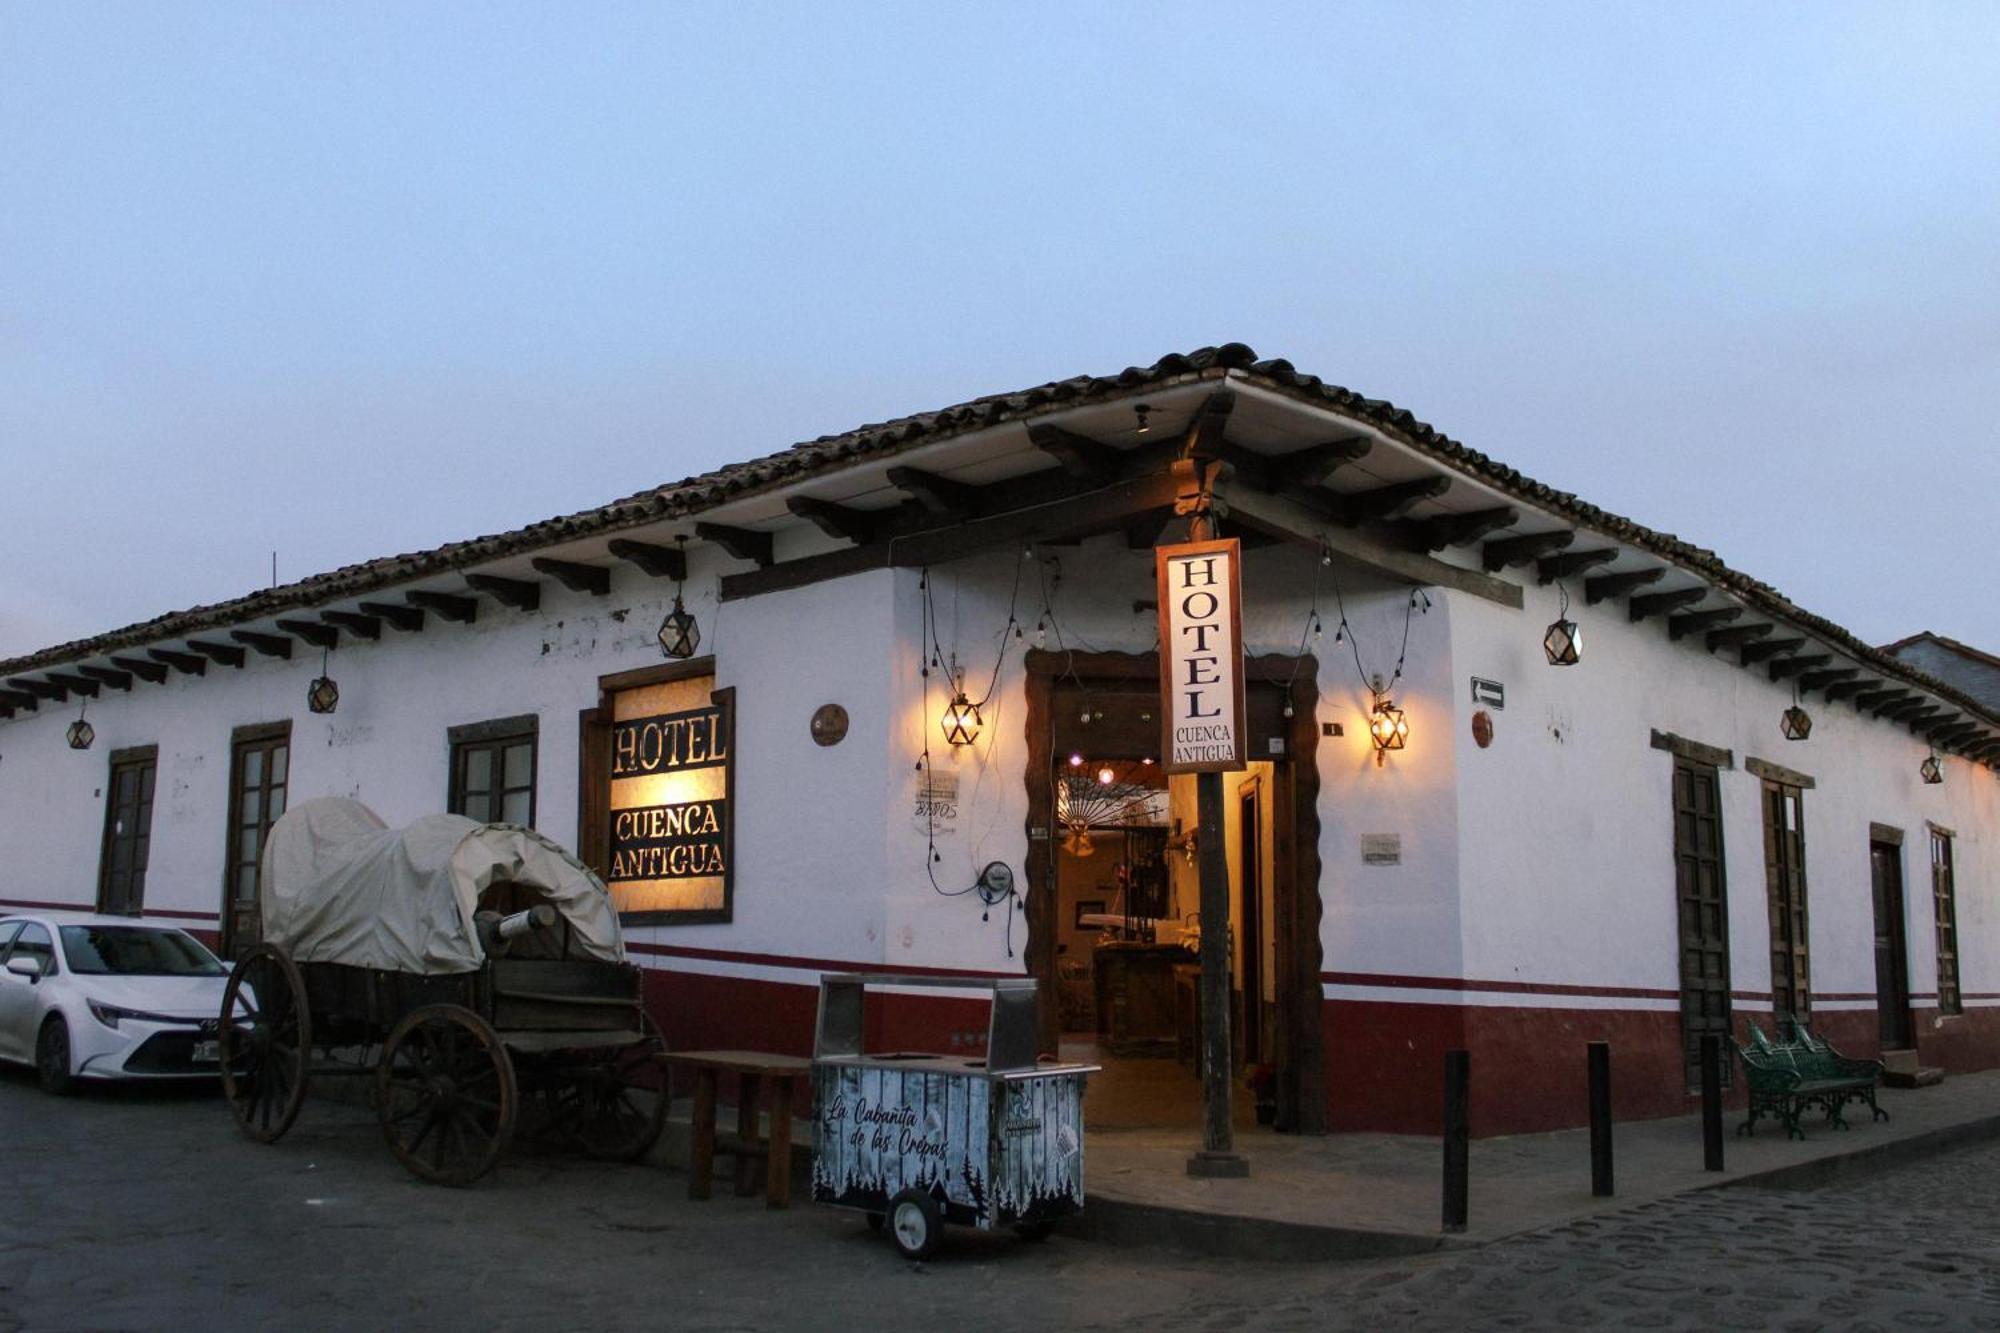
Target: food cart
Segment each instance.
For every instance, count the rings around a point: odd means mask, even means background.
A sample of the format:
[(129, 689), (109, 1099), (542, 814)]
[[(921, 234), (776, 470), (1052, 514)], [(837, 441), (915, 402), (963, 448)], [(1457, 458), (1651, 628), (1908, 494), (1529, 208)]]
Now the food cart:
[[(945, 1222), (992, 1230), (1006, 1225), (1031, 1240), (1045, 1236), (1052, 1221), (1080, 1211), (1083, 1201), (1083, 1096), (1086, 1076), (1098, 1067), (1037, 1061), (1034, 980), (1010, 977), (985, 983), (949, 978), (878, 975), (830, 975), (822, 978), (813, 1069), (815, 1118), (813, 1188), (814, 1201), (865, 1212), (872, 1227), (886, 1228), (901, 1254), (917, 1260), (936, 1252)], [(911, 1052), (864, 1053), (868, 991), (907, 988), (987, 989), (991, 998), (985, 1058)]]

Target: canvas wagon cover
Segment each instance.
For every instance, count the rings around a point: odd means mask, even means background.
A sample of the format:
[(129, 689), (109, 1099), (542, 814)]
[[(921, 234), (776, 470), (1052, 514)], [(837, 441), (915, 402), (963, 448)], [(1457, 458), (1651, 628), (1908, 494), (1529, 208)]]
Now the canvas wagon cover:
[(531, 830), (512, 825), (482, 824), (457, 815), (430, 815), (402, 829), (391, 829), (361, 802), (325, 797), (296, 805), (272, 826), (263, 851), (260, 876), (264, 939), (283, 945), (299, 961), (324, 961), (422, 974), (462, 973), (478, 969), (486, 958), (472, 923), (479, 894), (494, 883), (510, 881), (535, 886), (569, 923), (574, 948), (587, 957), (604, 961), (625, 961), (618, 920), (602, 882), (566, 850)]

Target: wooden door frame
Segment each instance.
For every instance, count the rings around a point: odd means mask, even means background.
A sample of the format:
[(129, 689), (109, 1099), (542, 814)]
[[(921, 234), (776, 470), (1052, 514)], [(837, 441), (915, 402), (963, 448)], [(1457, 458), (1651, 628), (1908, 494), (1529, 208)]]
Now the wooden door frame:
[[(150, 766), (154, 770), (155, 793), (157, 797), (158, 744), (149, 744), (112, 751), (109, 756), (100, 844), (100, 861), (95, 909), (100, 913), (138, 916), (143, 915), (144, 870), (140, 870), (140, 894), (129, 912), (113, 913), (107, 900), (111, 877), (117, 805), (117, 784), (121, 769), (138, 769), (143, 783), (143, 770)], [(153, 800), (146, 800), (148, 856), (150, 861), (150, 824)]]
[[(1262, 881), (1270, 871), (1261, 851), (1261, 828), (1266, 794), (1262, 780), (1253, 775), (1237, 783), (1235, 791), (1235, 814), (1239, 839), (1239, 865), (1244, 871), (1238, 890), (1238, 911), (1247, 923), (1239, 942), (1243, 959), (1239, 969), (1244, 1006), (1242, 1059), (1247, 1063), (1253, 1055), (1260, 1062), (1269, 1058), (1263, 1048), (1261, 994), (1264, 972), (1260, 935), (1267, 929), (1276, 934), (1276, 920), (1267, 921), (1263, 906)], [(1244, 829), (1244, 804), (1251, 804), (1251, 827)], [(1254, 864), (1256, 875), (1248, 873)]]
[[(1881, 932), (1880, 899), (1874, 884), (1876, 848), (1883, 848), (1890, 854), (1885, 859), (1893, 871), (1894, 910), (1892, 935), (1894, 998), (1899, 1001), (1897, 1022), (1904, 1045), (1892, 1048), (1886, 1040), (1878, 1040), (1879, 1049), (1914, 1049), (1917, 1043), (1909, 974), (1908, 887), (1903, 862), (1903, 849), (1900, 844), (1881, 838), (1870, 838), (1871, 905), (1875, 908), (1875, 935), (1879, 938)], [(1884, 1016), (1881, 1006), (1881, 950), (1875, 952), (1878, 1029), (1878, 1039), (1883, 1036)]]
[[(1282, 1131), (1325, 1134), (1328, 1116), (1320, 926), (1322, 918), (1317, 713), (1317, 661), (1311, 656), (1267, 654), (1245, 658), (1245, 681), (1289, 687), (1293, 707), (1284, 756), (1274, 756), (1270, 798), (1275, 845), (1268, 870), (1273, 882), (1274, 977), (1277, 982), (1278, 1125)], [(1023, 960), (1029, 976), (1044, 980), (1037, 1018), (1043, 1050), (1056, 1049), (1057, 1009), (1047, 980), (1054, 977), (1057, 928), (1053, 783), (1049, 761), (1054, 724), (1052, 698), (1059, 677), (1158, 684), (1158, 653), (1032, 651), (1025, 653), (1027, 837), (1025, 914), (1028, 934)]]

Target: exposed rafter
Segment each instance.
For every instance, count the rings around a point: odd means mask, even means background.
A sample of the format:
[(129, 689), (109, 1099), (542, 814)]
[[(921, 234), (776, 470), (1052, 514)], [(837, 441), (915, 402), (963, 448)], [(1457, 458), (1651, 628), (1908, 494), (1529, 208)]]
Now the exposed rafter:
[(594, 596), (608, 595), (611, 587), (611, 572), (609, 568), (544, 557), (533, 557), (530, 564), (536, 571), (556, 580), (569, 590)]
[(17, 690), (0, 690), (0, 705), (12, 710), (17, 709), (38, 710), (39, 702), (31, 693)]
[(1482, 549), (1482, 565), (1489, 572), (1498, 572), (1507, 568), (1531, 563), (1541, 557), (1568, 548), (1575, 540), (1577, 534), (1571, 529), (1502, 538), (1485, 543)]
[(1740, 618), (1744, 613), (1743, 608), (1732, 606), (1669, 616), (1668, 625), (1670, 641), (1677, 641), (1691, 634), (1701, 633)]
[(1699, 603), (1708, 596), (1708, 588), (1697, 587), (1643, 595), (1632, 597), (1627, 604), (1630, 621), (1637, 623), (1651, 616), (1670, 612)]
[(88, 698), (94, 698), (98, 696), (100, 688), (97, 682), (76, 675), (50, 672), (45, 674), (48, 682), (72, 693)]
[(297, 638), (311, 646), (329, 649), (336, 647), (338, 642), (338, 630), (330, 624), (292, 619), (280, 619), (275, 623), (278, 629)]
[(932, 514), (947, 518), (964, 518), (972, 516), (977, 511), (977, 498), (981, 488), (914, 467), (894, 466), (887, 469), (887, 477), (891, 485), (911, 496)]
[(1825, 686), (1822, 692), (1828, 701), (1837, 701), (1851, 695), (1858, 696), (1861, 692), (1881, 684), (1880, 680), (1857, 676), (1856, 678), (1832, 682)]
[(1568, 552), (1551, 556), (1536, 563), (1538, 583), (1545, 585), (1615, 560), (1619, 552), (1611, 547), (1577, 552)]
[(1425, 553), (1476, 542), (1493, 532), (1513, 525), (1519, 521), (1519, 512), (1511, 507), (1499, 507), (1478, 511), (1440, 515), (1408, 523), (1404, 527), (1404, 540), (1409, 549)]
[(696, 525), (697, 536), (717, 545), (736, 558), (753, 562), (761, 568), (767, 568), (775, 563), (772, 534), (739, 527), (703, 522)]
[[(488, 574), (471, 573), (464, 576), (469, 587), (475, 591), (491, 597), (505, 607), (518, 611), (531, 612), (538, 610), (540, 603), (540, 584), (534, 581), (520, 580)], [(460, 618), (440, 610), (440, 614), (451, 620)]]
[(359, 606), (360, 611), (400, 632), (420, 632), (426, 627), (422, 608), (393, 603), (363, 602)]
[(1785, 656), (1794, 653), (1805, 646), (1806, 641), (1800, 637), (1789, 637), (1778, 639), (1770, 639), (1757, 643), (1746, 643), (1740, 649), (1739, 660), (1744, 666), (1754, 665), (1769, 658)]
[(252, 649), (261, 655), (284, 660), (291, 658), (292, 642), (287, 637), (239, 629), (228, 632), (231, 639)]
[(786, 504), (790, 512), (811, 522), (827, 535), (836, 539), (861, 544), (874, 539), (880, 523), (876, 515), (842, 504), (806, 496), (787, 497)]
[(1125, 531), (1128, 549), (1137, 550), (1151, 549), (1158, 544), (1168, 524), (1174, 516), (1172, 508), (1161, 508), (1136, 517), (1126, 525)]
[(205, 674), (207, 659), (198, 655), (165, 649), (148, 649), (147, 653), (149, 657), (183, 674), (200, 676)]
[(1768, 669), (1770, 679), (1776, 681), (1817, 668), (1822, 667), (1832, 660), (1828, 653), (1798, 655), (1773, 661)]
[(608, 544), (610, 555), (634, 565), (647, 575), (685, 581), (687, 574), (685, 552), (677, 547), (667, 547), (626, 539), (612, 539)]
[(1858, 694), (1853, 701), (1853, 706), (1858, 710), (1874, 710), (1897, 702), (1914, 698), (1914, 692), (1908, 689), (1891, 687)]
[(1364, 436), (1351, 436), (1308, 447), (1294, 452), (1274, 457), (1272, 461), (1277, 473), (1288, 485), (1300, 487), (1315, 487), (1323, 485), (1334, 472), (1367, 456), (1372, 448), (1372, 440)]
[(1432, 475), (1360, 491), (1327, 493), (1330, 511), (1337, 521), (1350, 525), (1387, 520), (1400, 517), (1418, 504), (1442, 496), (1451, 486), (1451, 478), (1441, 474)]
[(1667, 572), (1665, 568), (1653, 568), (1603, 575), (1587, 579), (1585, 583), (1586, 603), (1593, 604), (1625, 595), (1640, 587), (1647, 586), (1660, 581)]
[(405, 592), (405, 601), (413, 608), (434, 613), (444, 620), (457, 623), (473, 623), (476, 619), (478, 606), (474, 598), (426, 590)]
[(1896, 718), (1910, 715), (1919, 709), (1928, 707), (1928, 703), (1922, 696), (1912, 695), (1905, 698), (1888, 702), (1877, 706), (1872, 711), (1877, 718)]
[(68, 697), (68, 691), (61, 686), (52, 682), (28, 677), (17, 677), (7, 682), (17, 690), (24, 691), (38, 699), (56, 703), (64, 703)]
[(131, 672), (90, 665), (84, 665), (77, 668), (79, 674), (107, 687), (127, 692), (131, 689), (133, 677)]
[(1706, 636), (1705, 645), (1711, 653), (1727, 647), (1739, 647), (1772, 633), (1774, 626), (1767, 623), (1726, 627), (1712, 631)]
[(244, 665), (246, 658), (245, 650), (240, 647), (203, 640), (188, 640), (186, 646), (217, 664), (233, 668), (240, 668)]
[(1039, 424), (1029, 427), (1029, 438), (1033, 445), (1057, 461), (1070, 476), (1088, 482), (1102, 482), (1117, 473), (1121, 451), (1110, 446), (1055, 425)]
[(155, 684), (165, 683), (168, 673), (168, 667), (161, 662), (127, 657), (113, 657), (112, 662), (114, 667), (128, 672), (142, 680)]
[(1806, 672), (1800, 675), (1798, 683), (1801, 690), (1818, 690), (1837, 682), (1850, 680), (1859, 675), (1859, 669), (1852, 667), (1840, 667)]

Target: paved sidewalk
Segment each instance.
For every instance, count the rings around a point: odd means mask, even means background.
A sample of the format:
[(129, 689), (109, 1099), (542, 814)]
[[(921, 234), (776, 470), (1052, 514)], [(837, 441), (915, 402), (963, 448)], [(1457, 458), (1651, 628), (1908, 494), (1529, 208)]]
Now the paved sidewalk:
[(1186, 1177), (1183, 1167), (1199, 1136), (1182, 1131), (1097, 1132), (1087, 1138), (1087, 1214), (1108, 1239), (1119, 1238), (1133, 1222), (1152, 1234), (1180, 1229), (1187, 1243), (1271, 1256), (1294, 1251), (1300, 1257), (1362, 1257), (1494, 1240), (1696, 1190), (1746, 1183), (1798, 1186), (2000, 1134), (2000, 1072), (1953, 1076), (1934, 1088), (1879, 1091), (1886, 1123), (1852, 1107), (1845, 1132), (1807, 1120), (1807, 1139), (1786, 1141), (1782, 1128), (1762, 1121), (1754, 1137), (1735, 1136), (1740, 1113), (1725, 1114), (1725, 1172), (1704, 1171), (1700, 1116), (1622, 1123), (1614, 1127), (1616, 1196), (1599, 1200), (1591, 1195), (1587, 1129), (1474, 1140), (1470, 1155), (1470, 1225), (1461, 1237), (1440, 1234), (1442, 1144), (1436, 1138), (1349, 1133), (1316, 1138), (1269, 1134), (1239, 1135), (1238, 1146), (1253, 1168), (1248, 1180), (1211, 1180)]

